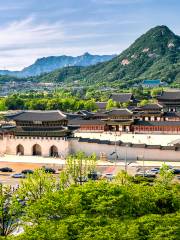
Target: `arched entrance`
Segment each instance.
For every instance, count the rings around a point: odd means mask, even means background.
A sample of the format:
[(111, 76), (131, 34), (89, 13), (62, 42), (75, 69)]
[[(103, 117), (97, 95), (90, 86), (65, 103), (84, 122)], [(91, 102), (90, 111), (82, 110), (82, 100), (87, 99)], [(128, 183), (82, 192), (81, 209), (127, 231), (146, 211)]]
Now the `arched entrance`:
[(16, 154), (19, 155), (24, 155), (24, 148), (20, 143), (16, 148)]
[(53, 145), (53, 146), (50, 147), (50, 150), (49, 155), (52, 157), (58, 157), (58, 151), (57, 147)]
[(41, 154), (41, 146), (39, 144), (35, 144), (33, 147), (32, 151), (32, 155), (35, 156), (41, 156), (42, 152)]

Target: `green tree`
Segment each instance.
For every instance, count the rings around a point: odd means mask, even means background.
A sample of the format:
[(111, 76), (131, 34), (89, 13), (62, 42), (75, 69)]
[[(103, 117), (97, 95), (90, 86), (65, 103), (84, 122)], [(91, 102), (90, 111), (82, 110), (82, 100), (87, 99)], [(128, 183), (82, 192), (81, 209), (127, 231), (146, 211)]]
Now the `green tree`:
[(5, 99), (0, 99), (0, 111), (4, 111), (7, 110), (6, 103), (5, 104)]
[(158, 178), (157, 179), (156, 183), (160, 183), (162, 185), (160, 186), (167, 187), (170, 185), (173, 178), (173, 173), (171, 169), (165, 164), (163, 164), (160, 170), (160, 173)]
[(17, 228), (20, 224), (19, 217), (21, 216), (22, 212), (22, 206), (21, 206), (16, 198), (16, 194), (15, 192), (13, 193), (11, 188), (7, 186), (2, 186), (4, 185), (0, 184), (0, 236), (6, 236), (10, 235), (13, 231), (17, 229)]
[(83, 180), (87, 178), (89, 173), (93, 171), (94, 171), (96, 164), (96, 155), (94, 154), (87, 156), (82, 152), (77, 152), (77, 153), (73, 155), (69, 155), (66, 159), (66, 167), (65, 171), (68, 177), (69, 182), (72, 182), (76, 184), (79, 182), (81, 185), (83, 181)]
[(150, 102), (148, 100), (145, 99), (141, 100), (141, 102), (137, 105), (141, 106), (144, 106), (148, 104)]
[(20, 187), (18, 191), (19, 195), (22, 199), (28, 199), (29, 204), (30, 203), (42, 198), (46, 193), (53, 191), (56, 187), (56, 183), (55, 179), (52, 174), (47, 173), (43, 172), (45, 171), (41, 169), (35, 171), (33, 175), (29, 174), (26, 179), (22, 181)]
[(155, 98), (159, 95), (160, 95), (163, 90), (162, 88), (153, 88), (151, 91), (151, 97), (154, 98)]
[(106, 110), (110, 110), (115, 107), (117, 106), (115, 101), (114, 101), (111, 99), (109, 99), (106, 106)]

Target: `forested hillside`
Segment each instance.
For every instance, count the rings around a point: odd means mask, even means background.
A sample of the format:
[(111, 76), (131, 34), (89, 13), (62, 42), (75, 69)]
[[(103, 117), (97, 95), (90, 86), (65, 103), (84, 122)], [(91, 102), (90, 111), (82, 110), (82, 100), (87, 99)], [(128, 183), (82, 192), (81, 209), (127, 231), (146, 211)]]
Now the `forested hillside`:
[[(74, 84), (75, 83), (80, 85), (89, 86), (95, 85), (96, 86), (110, 86), (126, 88), (144, 79), (160, 79), (170, 84), (180, 84), (180, 37), (176, 35), (166, 26), (158, 26), (151, 29), (146, 33), (140, 37), (126, 50), (112, 60), (87, 67), (77, 66), (71, 66), (55, 70), (49, 73), (40, 75), (41, 76), (27, 78), (27, 80), (46, 82), (62, 82)], [(5, 76), (6, 80), (11, 79), (10, 77)]]
[(118, 56), (107, 62), (98, 64), (94, 66), (83, 68), (85, 67), (69, 67), (58, 70), (38, 77), (38, 81), (63, 82), (70, 82), (79, 80), (86, 84), (90, 85), (94, 84), (103, 85), (124, 86), (131, 85), (138, 81), (146, 78), (150, 79), (154, 79), (158, 78), (169, 83), (176, 82), (180, 82), (180, 37), (174, 34), (168, 27), (164, 26), (158, 26), (153, 28), (136, 40), (128, 49), (123, 52)]

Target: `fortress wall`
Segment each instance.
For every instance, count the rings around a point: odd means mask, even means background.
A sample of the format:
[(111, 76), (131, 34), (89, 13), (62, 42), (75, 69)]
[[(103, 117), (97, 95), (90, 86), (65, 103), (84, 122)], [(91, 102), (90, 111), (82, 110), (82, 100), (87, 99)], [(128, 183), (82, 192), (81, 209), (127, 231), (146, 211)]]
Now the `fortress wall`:
[(49, 137), (48, 139), (39, 137), (39, 139), (36, 137), (34, 140), (32, 137), (30, 138), (21, 137), (17, 138), (11, 138), (8, 136), (9, 137), (4, 137), (3, 144), (0, 145), (0, 152), (12, 155), (16, 155), (17, 153), (17, 147), (20, 143), (24, 148), (24, 155), (31, 156), (32, 154), (32, 150), (34, 145), (36, 144), (40, 145), (41, 148), (42, 156), (47, 157), (50, 155), (50, 149), (53, 145), (57, 147), (59, 156), (62, 156), (62, 158), (67, 155), (69, 154), (69, 141), (68, 141), (64, 138), (59, 139), (57, 138), (51, 138)]
[[(124, 160), (126, 155), (127, 156), (127, 160), (138, 160), (136, 159), (142, 160), (144, 156), (144, 160), (163, 160), (172, 161), (172, 160), (176, 161), (180, 161), (180, 151), (164, 150), (156, 149), (136, 148), (120, 146), (116, 146), (118, 158), (120, 160)], [(82, 142), (78, 142), (78, 140), (71, 140), (71, 152), (74, 153), (77, 151), (82, 151), (86, 153), (88, 155), (94, 153), (99, 157), (100, 153), (104, 153), (107, 155), (108, 159), (115, 159), (115, 154), (111, 155), (115, 150), (115, 146), (114, 145), (102, 144), (92, 143)]]
[(7, 139), (3, 137), (4, 138), (0, 139), (0, 154), (5, 154), (6, 153)]
[(158, 145), (166, 146), (171, 144), (174, 141), (180, 140), (180, 134), (141, 134), (125, 133), (121, 134), (119, 133), (118, 132), (116, 138), (114, 132), (110, 133), (99, 133), (93, 132), (95, 133), (85, 132), (77, 132), (74, 134), (76, 138), (77, 137), (87, 138), (94, 139), (106, 140), (115, 141), (115, 137), (116, 139), (116, 141), (128, 142), (136, 144)]
[[(41, 146), (42, 156), (47, 157), (50, 155), (50, 149), (53, 145), (57, 147), (59, 156), (63, 158), (67, 156), (70, 153), (74, 153), (78, 151), (82, 151), (89, 155), (95, 153), (99, 157), (101, 153), (105, 153), (108, 159), (115, 159), (115, 154), (112, 155), (113, 152), (115, 152), (115, 145), (102, 144), (83, 142), (79, 142), (78, 139), (71, 139), (67, 140), (63, 138), (60, 139), (56, 138), (52, 138), (44, 139), (39, 138), (31, 139), (27, 137), (27, 139), (23, 138), (11, 138), (7, 136), (2, 140), (0, 140), (0, 153), (15, 155), (17, 154), (17, 147), (20, 143), (24, 148), (24, 155), (31, 156), (32, 152), (33, 145), (38, 144)], [(121, 146), (116, 146), (118, 158), (120, 160), (124, 160), (126, 155), (128, 160), (135, 160), (139, 159), (140, 161), (144, 156), (144, 160), (155, 160), (180, 161), (180, 151), (167, 150), (153, 149), (141, 148), (137, 148)]]

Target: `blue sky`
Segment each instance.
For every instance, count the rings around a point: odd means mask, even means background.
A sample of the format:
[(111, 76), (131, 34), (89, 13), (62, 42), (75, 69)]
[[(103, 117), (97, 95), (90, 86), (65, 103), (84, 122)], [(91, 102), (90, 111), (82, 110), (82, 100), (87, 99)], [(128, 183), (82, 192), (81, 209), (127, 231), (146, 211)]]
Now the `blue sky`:
[(138, 37), (152, 27), (159, 25), (166, 25), (177, 34), (180, 35), (180, 0), (0, 0), (0, 69), (19, 70), (33, 63), (38, 58), (53, 55), (63, 55), (63, 54), (76, 56), (88, 52), (95, 54), (110, 54), (119, 53), (125, 49)]

